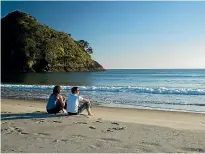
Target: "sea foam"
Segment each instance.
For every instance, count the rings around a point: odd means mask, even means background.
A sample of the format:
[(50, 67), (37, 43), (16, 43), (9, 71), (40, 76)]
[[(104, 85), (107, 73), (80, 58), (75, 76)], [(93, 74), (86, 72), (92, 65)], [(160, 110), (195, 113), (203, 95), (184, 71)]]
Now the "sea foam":
[[(146, 87), (128, 86), (77, 86), (79, 87), (81, 91), (106, 92), (115, 92), (132, 93), (136, 93), (141, 94), (139, 93), (158, 94), (169, 94), (190, 95), (205, 95), (205, 89), (200, 88), (202, 89), (183, 88), (177, 88), (159, 87), (154, 87), (156, 88), (150, 87)], [(54, 86), (55, 85), (26, 85), (8, 84), (3, 84), (2, 83), (1, 88), (21, 89), (26, 89), (47, 90), (52, 90)], [(62, 89), (67, 90), (71, 89), (73, 87), (71, 86), (67, 86), (61, 85)]]

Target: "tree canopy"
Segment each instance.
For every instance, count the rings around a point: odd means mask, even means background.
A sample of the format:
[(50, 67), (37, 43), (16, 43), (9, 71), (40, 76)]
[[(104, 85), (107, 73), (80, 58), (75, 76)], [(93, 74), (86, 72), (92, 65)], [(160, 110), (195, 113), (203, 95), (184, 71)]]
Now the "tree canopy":
[(14, 11), (5, 17), (1, 19), (2, 43), (2, 71), (6, 72), (7, 71), (27, 72), (30, 71), (40, 72), (45, 71), (53, 72), (86, 71), (101, 71), (105, 69), (102, 66), (91, 58), (90, 54), (94, 53), (92, 48), (87, 41), (83, 40), (77, 41), (73, 39), (71, 35), (63, 32), (59, 32), (49, 26), (40, 24), (35, 18), (28, 14), (20, 11)]
[(92, 54), (93, 53), (93, 49), (92, 48), (88, 42), (84, 40), (79, 40), (78, 42), (88, 54)]

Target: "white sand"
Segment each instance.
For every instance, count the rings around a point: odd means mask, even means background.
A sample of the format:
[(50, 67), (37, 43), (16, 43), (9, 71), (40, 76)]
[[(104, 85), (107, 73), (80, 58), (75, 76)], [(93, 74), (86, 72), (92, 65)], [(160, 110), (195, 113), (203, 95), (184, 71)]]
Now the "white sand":
[(176, 112), (172, 112), (148, 110), (126, 109), (97, 107), (93, 108), (94, 115), (96, 116), (88, 118), (84, 115), (72, 116), (68, 116), (64, 114), (51, 115), (45, 114), (45, 102), (35, 101), (12, 100), (4, 99), (1, 102), (1, 136), (2, 142), (1, 148), (2, 152), (43, 152), (59, 152), (63, 153), (76, 152), (82, 153), (87, 152), (140, 152), (205, 152), (205, 114), (199, 114)]

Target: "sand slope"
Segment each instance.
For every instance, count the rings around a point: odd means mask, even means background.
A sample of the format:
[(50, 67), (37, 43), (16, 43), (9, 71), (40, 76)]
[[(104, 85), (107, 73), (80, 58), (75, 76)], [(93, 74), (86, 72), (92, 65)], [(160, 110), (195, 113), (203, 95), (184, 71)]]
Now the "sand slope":
[(127, 152), (181, 152), (205, 152), (205, 114), (197, 114), (173, 112), (154, 111), (146, 110), (123, 109), (109, 108), (93, 108), (93, 112), (97, 115), (93, 117), (88, 118), (84, 115), (72, 116), (68, 116), (64, 114), (50, 115), (46, 114), (44, 111), (45, 102), (32, 101), (10, 100), (5, 99), (1, 101), (1, 140), (2, 138), (1, 148), (2, 152), (25, 152), (29, 153), (34, 152), (39, 152), (43, 153), (48, 152), (67, 152), (76, 152), (80, 153), (87, 152)]

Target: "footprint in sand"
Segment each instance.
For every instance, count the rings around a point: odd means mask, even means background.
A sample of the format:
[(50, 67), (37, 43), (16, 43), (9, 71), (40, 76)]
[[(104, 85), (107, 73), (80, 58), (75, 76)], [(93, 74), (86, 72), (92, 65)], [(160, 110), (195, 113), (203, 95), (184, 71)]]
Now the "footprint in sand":
[(44, 123), (43, 119), (42, 121), (36, 121), (36, 123)]
[(52, 142), (59, 142), (61, 140), (55, 140)]
[(61, 141), (65, 142), (69, 140), (67, 139), (61, 139)]
[(56, 123), (64, 123), (62, 121), (54, 120), (49, 120), (45, 121), (41, 121), (39, 122), (43, 122)]
[(38, 123), (44, 123), (45, 121), (45, 119), (43, 118), (41, 119), (37, 119), (35, 120), (37, 124)]
[(5, 134), (10, 134), (14, 131), (9, 128), (3, 128), (5, 129), (1, 129), (1, 133), (4, 133), (5, 131)]
[(23, 131), (23, 129), (16, 127), (15, 126), (14, 130), (22, 135), (26, 135), (30, 133), (28, 133)]
[(21, 132), (24, 131), (20, 128), (16, 127), (13, 129), (17, 132)]
[(116, 127), (111, 129), (115, 130), (124, 130), (126, 128), (124, 127)]
[(77, 135), (71, 135), (71, 137), (77, 138), (75, 137), (82, 138), (88, 138), (88, 136), (83, 135), (79, 134), (75, 134)]
[(91, 129), (96, 129), (96, 127), (92, 126), (88, 127)]
[(30, 133), (24, 132), (19, 133), (23, 135), (28, 135)]
[(50, 122), (57, 123), (62, 123), (62, 121), (52, 120), (54, 121), (50, 121)]
[(112, 130), (123, 130), (127, 127), (115, 127), (113, 128), (109, 128), (105, 131), (103, 130), (102, 132), (115, 132)]
[(26, 135), (30, 133), (28, 133), (23, 131), (24, 130), (20, 128), (13, 126), (15, 127), (10, 127), (4, 130), (8, 131), (7, 132), (7, 134), (11, 134), (12, 132), (16, 132), (22, 135)]
[(111, 122), (111, 124), (118, 125), (120, 124), (116, 122)]
[(32, 134), (38, 137), (36, 138), (40, 141), (42, 137), (49, 136), (51, 136), (51, 134), (47, 133), (34, 133)]
[(87, 124), (87, 122), (74, 122), (74, 124)]
[(94, 122), (101, 123), (103, 122), (99, 120), (98, 120)]
[(147, 142), (140, 142), (143, 144), (155, 146), (161, 146), (157, 143)]
[(107, 129), (107, 132), (115, 132), (113, 130), (109, 129)]
[(35, 123), (44, 123), (45, 121), (45, 119), (44, 118), (38, 119), (35, 118), (31, 120), (35, 121)]
[(48, 136), (52, 134), (47, 133), (37, 133), (37, 135), (43, 135)]

